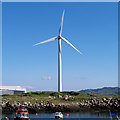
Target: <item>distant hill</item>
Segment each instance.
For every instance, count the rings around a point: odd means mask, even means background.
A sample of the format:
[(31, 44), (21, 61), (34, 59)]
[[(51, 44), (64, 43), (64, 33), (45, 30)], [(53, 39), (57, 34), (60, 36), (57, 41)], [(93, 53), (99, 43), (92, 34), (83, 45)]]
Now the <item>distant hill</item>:
[[(78, 91), (81, 93), (86, 93), (99, 94), (103, 95), (112, 96), (116, 94), (118, 94), (118, 87), (106, 87), (102, 88), (94, 89), (89, 89)], [(119, 89), (120, 89), (120, 88), (119, 87)]]

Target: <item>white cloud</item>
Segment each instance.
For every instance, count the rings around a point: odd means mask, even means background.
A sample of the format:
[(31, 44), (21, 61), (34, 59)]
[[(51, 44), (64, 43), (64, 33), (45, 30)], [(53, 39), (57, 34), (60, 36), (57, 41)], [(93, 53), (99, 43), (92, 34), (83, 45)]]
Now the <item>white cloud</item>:
[(50, 76), (42, 76), (42, 78), (40, 79), (45, 80), (51, 80), (53, 78)]

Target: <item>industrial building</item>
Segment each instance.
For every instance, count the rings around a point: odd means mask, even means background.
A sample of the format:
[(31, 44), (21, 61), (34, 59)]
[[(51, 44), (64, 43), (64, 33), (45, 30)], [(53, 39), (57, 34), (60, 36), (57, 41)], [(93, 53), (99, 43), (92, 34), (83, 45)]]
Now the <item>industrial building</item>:
[(26, 93), (26, 89), (21, 87), (22, 86), (0, 86), (0, 95), (3, 95), (7, 94), (11, 95), (16, 94)]

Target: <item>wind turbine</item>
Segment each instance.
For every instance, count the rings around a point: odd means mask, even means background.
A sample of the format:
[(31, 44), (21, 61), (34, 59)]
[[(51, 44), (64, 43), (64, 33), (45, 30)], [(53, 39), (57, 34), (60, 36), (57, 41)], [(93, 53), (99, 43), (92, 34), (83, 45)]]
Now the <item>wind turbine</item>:
[(32, 46), (34, 46), (45, 43), (56, 40), (58, 37), (58, 92), (62, 92), (62, 69), (61, 56), (61, 39), (65, 41), (67, 43), (77, 51), (81, 54), (82, 54), (79, 50), (74, 47), (70, 42), (63, 37), (61, 36), (63, 23), (64, 14), (64, 10), (63, 13), (62, 18), (59, 30), (59, 35), (57, 36), (42, 42), (38, 43), (34, 45)]

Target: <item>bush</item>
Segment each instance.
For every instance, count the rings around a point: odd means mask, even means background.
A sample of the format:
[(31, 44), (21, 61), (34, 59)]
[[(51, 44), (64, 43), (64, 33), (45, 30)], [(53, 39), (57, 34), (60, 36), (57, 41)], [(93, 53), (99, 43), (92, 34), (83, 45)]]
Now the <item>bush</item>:
[(57, 96), (61, 93), (58, 92), (54, 92), (49, 95), (51, 96)]

